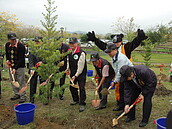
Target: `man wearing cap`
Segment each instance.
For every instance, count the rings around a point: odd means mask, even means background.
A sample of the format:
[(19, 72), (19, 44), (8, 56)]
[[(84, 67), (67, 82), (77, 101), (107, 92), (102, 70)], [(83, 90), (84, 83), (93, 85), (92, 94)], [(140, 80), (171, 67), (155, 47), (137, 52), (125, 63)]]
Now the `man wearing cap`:
[(144, 65), (130, 66), (125, 65), (121, 67), (120, 71), (121, 77), (121, 81), (124, 82), (124, 97), (125, 107), (124, 111), (129, 114), (127, 116), (127, 117), (125, 121), (128, 122), (135, 120), (135, 106), (131, 109), (129, 111), (129, 106), (133, 103), (140, 94), (142, 94), (142, 98), (144, 98), (143, 107), (143, 113), (142, 120), (139, 125), (139, 127), (143, 127), (147, 125), (151, 113), (152, 107), (152, 97), (154, 93), (157, 83), (157, 79), (155, 73)]
[(20, 99), (19, 103), (22, 103), (26, 101), (26, 92), (24, 92), (21, 94), (19, 94), (19, 90), (25, 85), (25, 54), (25, 49), (24, 45), (20, 43), (17, 39), (17, 37), (15, 33), (11, 33), (7, 34), (8, 41), (5, 45), (6, 55), (6, 62), (9, 67), (9, 68), (13, 69), (9, 72), (11, 72), (10, 76), (11, 78), (11, 74), (14, 74), (15, 81), (16, 80), (19, 84), (21, 86), (17, 87), (12, 84), (12, 87), (15, 95), (10, 99), (13, 100)]
[[(121, 76), (119, 72), (120, 68), (124, 65), (133, 66), (132, 62), (123, 54), (119, 51), (118, 52), (118, 48), (115, 44), (111, 43), (107, 45), (107, 49), (104, 52), (108, 54), (112, 59), (112, 65), (114, 69), (115, 73), (115, 77), (114, 81), (111, 85), (113, 86), (118, 83), (120, 82), (120, 78)], [(123, 85), (122, 83), (117, 91), (120, 91), (118, 92), (120, 93), (116, 92), (116, 98), (118, 106), (116, 111), (123, 110), (124, 108), (124, 92)]]
[(75, 37), (73, 37), (69, 39), (69, 45), (72, 51), (68, 56), (68, 60), (66, 73), (71, 75), (70, 76), (75, 85), (77, 82), (79, 86), (79, 90), (80, 94), (78, 96), (78, 89), (71, 86), (70, 85), (70, 90), (72, 95), (73, 101), (70, 105), (75, 105), (79, 103), (80, 107), (79, 111), (82, 112), (86, 109), (85, 108), (86, 102), (85, 104), (86, 96), (85, 86), (86, 78), (87, 69), (86, 58), (86, 53), (79, 47), (77, 38)]
[(98, 53), (92, 54), (91, 54), (90, 58), (90, 62), (91, 60), (96, 70), (96, 72), (97, 74), (95, 75), (99, 77), (98, 81), (98, 85), (96, 89), (97, 90), (99, 94), (99, 98), (101, 99), (100, 104), (96, 109), (96, 110), (100, 110), (101, 109), (106, 108), (107, 100), (107, 95), (103, 95), (102, 96), (101, 91), (103, 88), (107, 88), (108, 89), (110, 85), (110, 84), (113, 79), (115, 75), (115, 73), (110, 63), (106, 60), (98, 56), (100, 55)]
[[(111, 35), (112, 42), (117, 46), (119, 51), (128, 57), (128, 59), (132, 60), (131, 59), (131, 53), (134, 49), (138, 47), (143, 40), (147, 39), (147, 35), (146, 37), (145, 34), (143, 30), (138, 29), (137, 32), (138, 33), (136, 38), (134, 38), (132, 42), (129, 42), (125, 44), (123, 44), (122, 39), (125, 36), (122, 34)], [(88, 39), (88, 41), (92, 41), (95, 42), (96, 46), (100, 48), (100, 49), (104, 51), (106, 48), (107, 44), (99, 39), (97, 38), (96, 37), (94, 31), (90, 32), (87, 33)]]

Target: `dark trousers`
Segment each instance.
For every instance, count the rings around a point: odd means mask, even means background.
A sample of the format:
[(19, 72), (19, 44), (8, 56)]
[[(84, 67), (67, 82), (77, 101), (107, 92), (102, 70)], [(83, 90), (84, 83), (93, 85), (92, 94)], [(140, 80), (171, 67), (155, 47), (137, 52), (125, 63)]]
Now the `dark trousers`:
[(120, 82), (119, 93), (120, 91), (120, 99), (118, 104), (119, 108), (124, 109), (125, 105), (124, 100), (124, 84)]
[[(152, 92), (150, 92), (145, 95), (143, 95), (144, 97), (143, 107), (143, 111), (142, 122), (146, 122), (147, 123), (149, 119), (151, 113), (152, 107), (152, 98), (154, 91)], [(133, 104), (138, 97), (141, 92), (141, 89), (139, 88), (134, 88), (132, 93), (131, 100), (131, 104), (129, 105)], [(128, 118), (134, 119), (135, 117), (135, 107), (137, 106), (133, 106), (133, 107), (128, 114)], [(137, 87), (136, 85), (135, 87)]]
[(70, 87), (70, 91), (72, 95), (73, 101), (78, 102), (79, 102), (79, 105), (86, 105), (85, 101), (86, 99), (85, 82), (86, 84), (86, 76), (82, 75), (84, 76), (80, 76), (78, 77), (74, 80), (74, 84), (77, 84), (78, 82), (79, 88), (79, 95), (78, 93), (78, 89), (71, 86)]
[[(107, 77), (104, 82), (101, 86), (98, 91), (99, 97), (101, 99), (100, 104), (99, 106), (102, 107), (106, 106), (107, 102), (108, 95), (103, 95), (102, 96), (101, 91), (103, 88), (107, 88), (108, 89), (112, 80), (113, 77)], [(101, 79), (100, 77), (99, 84), (101, 80)]]
[[(35, 72), (30, 81), (30, 101), (32, 101), (33, 103), (34, 99), (34, 94), (36, 94), (37, 84), (38, 77), (38, 73), (36, 72)], [(44, 82), (44, 80), (43, 82), (40, 78), (40, 83)]]

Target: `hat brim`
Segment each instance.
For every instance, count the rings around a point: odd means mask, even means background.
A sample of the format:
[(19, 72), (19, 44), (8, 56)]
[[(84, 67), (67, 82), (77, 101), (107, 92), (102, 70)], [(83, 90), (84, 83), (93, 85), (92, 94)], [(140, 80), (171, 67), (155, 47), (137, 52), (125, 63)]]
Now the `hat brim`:
[(8, 39), (13, 40), (18, 39), (15, 37), (12, 37)]
[(104, 50), (105, 53), (110, 53), (112, 51), (109, 49)]
[(95, 58), (89, 60), (93, 62), (99, 60)]

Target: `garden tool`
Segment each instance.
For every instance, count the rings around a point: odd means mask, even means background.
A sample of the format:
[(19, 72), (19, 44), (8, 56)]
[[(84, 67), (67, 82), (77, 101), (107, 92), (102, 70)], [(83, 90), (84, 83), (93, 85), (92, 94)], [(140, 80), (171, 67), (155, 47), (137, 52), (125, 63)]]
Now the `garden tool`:
[(109, 90), (114, 86), (110, 86), (107, 90), (107, 88), (103, 88), (100, 93), (103, 95), (107, 95), (110, 94)]
[[(118, 120), (125, 115), (125, 112), (123, 112), (117, 119), (115, 117), (112, 121), (114, 127), (115, 126), (118, 124)], [(135, 101), (129, 108), (129, 110), (135, 105), (141, 101), (142, 101), (142, 98), (140, 96), (139, 94), (139, 96)]]
[(40, 84), (40, 86), (42, 86), (46, 85), (51, 78), (51, 77), (57, 72), (53, 73), (48, 77), (46, 81)]
[(12, 82), (11, 82), (14, 86), (18, 88), (20, 86), (18, 82), (16, 80), (15, 82), (14, 74), (12, 72), (12, 68), (10, 68), (10, 73), (12, 78)]
[(76, 83), (75, 85), (70, 76), (71, 75), (67, 75), (69, 79), (72, 84), (71, 85), (72, 87), (80, 89), (79, 88), (79, 87)]
[[(92, 106), (94, 107), (98, 107), (100, 104), (100, 100), (96, 98), (98, 98), (98, 92), (99, 91), (95, 90), (95, 98), (96, 99), (92, 100)], [(98, 82), (99, 81), (96, 81), (96, 87)]]
[(34, 72), (29, 78), (26, 83), (25, 86), (20, 89), (19, 92), (21, 94), (26, 90), (29, 83), (31, 79), (34, 74)]

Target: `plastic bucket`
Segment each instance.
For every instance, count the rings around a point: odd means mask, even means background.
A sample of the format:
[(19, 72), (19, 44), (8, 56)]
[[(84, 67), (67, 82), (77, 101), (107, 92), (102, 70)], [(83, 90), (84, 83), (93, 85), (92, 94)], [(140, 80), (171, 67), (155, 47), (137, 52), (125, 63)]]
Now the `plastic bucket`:
[(93, 70), (87, 70), (87, 76), (89, 77), (93, 76)]
[(156, 120), (155, 121), (156, 126), (157, 124), (157, 129), (166, 129), (166, 118), (160, 118)]
[(16, 113), (17, 121), (19, 125), (25, 125), (33, 121), (34, 119), (34, 111), (36, 107), (36, 105), (31, 103), (25, 103), (21, 104), (14, 106), (14, 109)]

